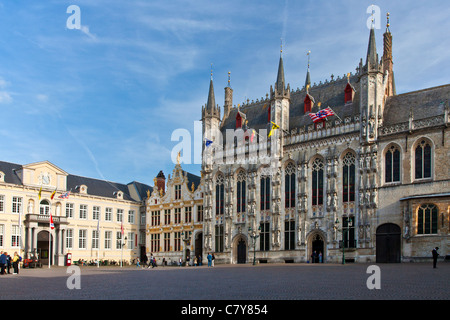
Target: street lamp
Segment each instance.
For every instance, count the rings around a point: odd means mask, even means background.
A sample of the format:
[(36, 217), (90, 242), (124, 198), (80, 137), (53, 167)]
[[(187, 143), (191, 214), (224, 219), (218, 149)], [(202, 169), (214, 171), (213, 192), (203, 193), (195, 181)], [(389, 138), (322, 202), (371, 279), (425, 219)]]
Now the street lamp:
[(120, 267), (122, 267), (123, 259), (123, 247), (126, 243), (127, 239), (127, 236), (125, 236), (123, 240), (122, 237), (119, 241), (119, 244), (121, 248), (121, 258)]
[(249, 235), (252, 240), (253, 245), (254, 249), (254, 254), (253, 265), (255, 265), (256, 257), (256, 239), (260, 236), (260, 232), (261, 228), (260, 225), (257, 230), (253, 230), (250, 226), (248, 230), (249, 231)]
[(342, 260), (342, 264), (345, 264), (345, 238), (346, 234), (348, 238), (348, 236), (349, 228), (352, 227), (352, 218), (349, 218), (348, 221), (348, 226), (344, 228), (342, 225), (342, 229), (338, 229), (339, 224), (339, 220), (340, 219), (336, 218), (335, 225), (335, 230), (338, 231), (342, 232), (342, 247), (343, 253)]

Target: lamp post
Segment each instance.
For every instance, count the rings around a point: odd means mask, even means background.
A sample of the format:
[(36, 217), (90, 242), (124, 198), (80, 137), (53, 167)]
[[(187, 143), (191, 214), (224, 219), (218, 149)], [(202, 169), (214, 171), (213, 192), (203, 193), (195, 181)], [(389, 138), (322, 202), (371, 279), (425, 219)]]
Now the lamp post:
[(253, 230), (250, 226), (248, 230), (249, 231), (249, 235), (252, 240), (253, 245), (254, 249), (254, 253), (253, 264), (254, 266), (256, 262), (256, 239), (260, 236), (260, 232), (261, 228), (260, 225), (257, 230)]
[(340, 229), (338, 229), (339, 223), (340, 223), (338, 218), (336, 218), (335, 225), (335, 227), (334, 227), (336, 231), (340, 231), (342, 234), (342, 248), (343, 252), (342, 259), (342, 264), (345, 264), (345, 235), (347, 235), (348, 237), (349, 228), (352, 227), (352, 218), (349, 218), (347, 227), (342, 226), (342, 228)]
[(123, 246), (126, 244), (127, 238), (125, 235), (124, 239), (121, 238), (119, 243), (121, 248), (121, 259), (120, 266), (122, 269), (123, 259)]

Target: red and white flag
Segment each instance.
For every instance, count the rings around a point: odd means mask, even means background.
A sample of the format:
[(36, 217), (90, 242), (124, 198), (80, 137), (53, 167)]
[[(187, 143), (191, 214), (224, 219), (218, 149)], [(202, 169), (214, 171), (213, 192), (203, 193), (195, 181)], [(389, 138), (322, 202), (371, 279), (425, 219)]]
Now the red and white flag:
[(51, 212), (50, 213), (50, 227), (53, 231), (54, 227), (55, 229), (54, 224)]
[(330, 116), (335, 115), (335, 114), (331, 108), (329, 107), (326, 108), (316, 113), (309, 113), (309, 115), (313, 121), (314, 123), (326, 118), (326, 117)]

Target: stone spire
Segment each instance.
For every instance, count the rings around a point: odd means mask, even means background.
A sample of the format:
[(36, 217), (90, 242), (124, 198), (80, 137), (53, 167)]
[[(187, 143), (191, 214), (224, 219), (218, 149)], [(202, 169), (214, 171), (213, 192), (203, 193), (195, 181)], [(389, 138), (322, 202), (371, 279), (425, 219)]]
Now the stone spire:
[(368, 70), (378, 69), (378, 56), (376, 48), (376, 44), (374, 26), (373, 16), (372, 18), (372, 22), (370, 31), (368, 47), (366, 61), (367, 70), (370, 71)]
[(282, 93), (285, 88), (285, 81), (284, 70), (282, 54), (282, 48), (280, 51), (280, 57), (278, 71), (276, 85), (275, 84), (276, 90), (280, 93)]
[(211, 69), (211, 74), (209, 90), (208, 98), (206, 108), (206, 110), (210, 112), (214, 109), (216, 105), (215, 100), (214, 88), (213, 83), (213, 74)]
[(391, 96), (396, 94), (395, 89), (395, 85), (393, 67), (392, 44), (392, 35), (389, 29), (390, 25), (389, 20), (389, 13), (387, 13), (387, 19), (386, 30), (383, 36), (383, 55), (382, 59), (383, 63), (383, 72), (384, 74), (388, 73), (388, 84), (386, 90), (386, 96)]
[(308, 58), (308, 62), (307, 73), (305, 83), (305, 87), (306, 89), (311, 86), (310, 71), (310, 53), (311, 53), (309, 50), (307, 54)]

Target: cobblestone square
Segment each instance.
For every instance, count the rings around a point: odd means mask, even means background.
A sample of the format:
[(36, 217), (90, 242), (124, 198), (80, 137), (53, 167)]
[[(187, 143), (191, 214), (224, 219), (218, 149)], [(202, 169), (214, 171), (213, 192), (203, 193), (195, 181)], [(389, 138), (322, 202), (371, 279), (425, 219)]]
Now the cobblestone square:
[(66, 267), (60, 267), (29, 269), (21, 269), (19, 275), (0, 275), (0, 300), (183, 300), (187, 301), (196, 300), (239, 300), (254, 301), (287, 300), (450, 300), (450, 263), (440, 262), (434, 270), (430, 263), (379, 264), (381, 289), (369, 289), (366, 282), (372, 273), (366, 273), (370, 264), (271, 264), (254, 266), (250, 265), (217, 265), (213, 267), (157, 267), (153, 269), (146, 269), (134, 267), (80, 267), (79, 289), (70, 289), (74, 274)]

